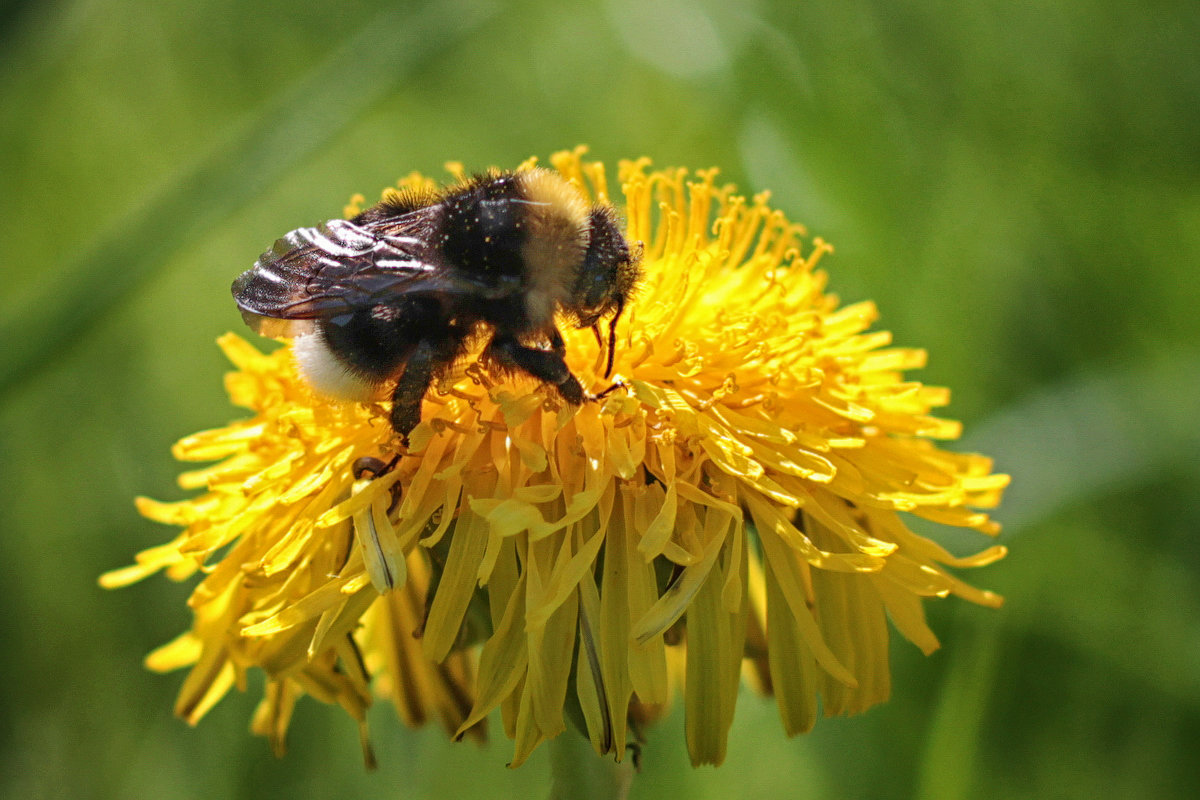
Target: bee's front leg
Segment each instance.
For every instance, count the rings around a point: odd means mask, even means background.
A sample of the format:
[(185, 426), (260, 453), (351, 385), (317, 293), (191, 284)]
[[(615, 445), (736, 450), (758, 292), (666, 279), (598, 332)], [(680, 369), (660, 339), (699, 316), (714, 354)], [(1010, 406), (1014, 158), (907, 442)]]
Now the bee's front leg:
[(560, 333), (555, 329), (551, 337), (551, 351), (523, 345), (514, 335), (496, 335), (488, 346), (487, 355), (503, 368), (524, 372), (541, 381), (554, 387), (565, 401), (573, 405), (581, 405), (587, 397), (578, 379), (571, 373), (564, 360), (565, 351)]
[(588, 395), (587, 399), (594, 401), (602, 400), (607, 397), (615, 391), (619, 389), (629, 389), (629, 384), (622, 378), (618, 374), (612, 384), (598, 393)]

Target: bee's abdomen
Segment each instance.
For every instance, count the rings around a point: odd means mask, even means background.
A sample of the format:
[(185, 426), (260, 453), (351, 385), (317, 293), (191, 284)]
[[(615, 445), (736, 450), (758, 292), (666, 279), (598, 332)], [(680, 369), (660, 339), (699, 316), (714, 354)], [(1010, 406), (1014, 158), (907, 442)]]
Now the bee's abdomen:
[(456, 326), (447, 320), (440, 303), (433, 297), (407, 297), (389, 305), (379, 305), (323, 320), (310, 340), (296, 341), (297, 360), (306, 379), (320, 393), (345, 399), (359, 400), (375, 395), (380, 385), (395, 377), (423, 338), (450, 342), (457, 347), (464, 337)]

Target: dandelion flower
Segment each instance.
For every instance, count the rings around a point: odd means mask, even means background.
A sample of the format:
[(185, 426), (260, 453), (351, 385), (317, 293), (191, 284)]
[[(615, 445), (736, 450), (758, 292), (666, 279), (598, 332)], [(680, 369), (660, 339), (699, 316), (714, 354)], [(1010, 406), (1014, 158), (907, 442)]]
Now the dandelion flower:
[[(171, 543), (142, 552), (134, 566), (105, 575), (104, 586), (121, 586), (162, 569), (175, 581), (203, 574), (191, 597), (193, 628), (147, 658), (154, 670), (190, 666), (175, 711), (193, 723), (257, 667), (267, 675), (266, 692), (251, 726), (281, 749), (293, 706), (305, 694), (340, 705), (362, 726), (373, 695), (386, 696), (410, 725), (436, 715), (456, 738), (476, 731), (498, 707), (518, 765), (574, 718), (597, 752), (621, 759), (637, 737), (630, 721), (664, 707), (681, 682), (688, 750), (694, 763), (721, 763), (743, 673), (776, 698), (786, 734), (808, 731), (819, 714), (859, 713), (889, 696), (888, 621), (927, 654), (939, 644), (924, 618), (923, 598), (953, 595), (993, 607), (1001, 598), (963, 583), (949, 569), (986, 565), (1005, 554), (1000, 545), (960, 558), (909, 528), (909, 517), (996, 534), (998, 527), (983, 510), (996, 506), (1007, 481), (985, 457), (939, 450), (933, 440), (956, 438), (961, 426), (929, 413), (948, 402), (948, 391), (905, 379), (903, 372), (924, 366), (925, 351), (892, 346), (888, 332), (870, 330), (878, 312), (869, 301), (840, 307), (818, 265), (832, 248), (770, 208), (765, 194), (748, 199), (716, 181), (716, 171), (654, 170), (645, 159), (619, 165), (620, 197), (611, 198), (604, 165), (584, 161), (580, 150), (555, 154), (551, 164), (589, 200), (623, 206), (629, 241), (642, 243), (644, 279), (618, 329), (615, 369), (625, 388), (575, 408), (531, 380), (499, 375), (469, 358), (428, 393), (419, 424), (392, 471), (355, 478), (353, 464), (363, 456), (389, 460), (397, 453), (385, 403), (340, 405), (318, 400), (298, 376), (290, 349), (264, 354), (232, 334), (219, 341), (235, 368), (225, 381), (233, 403), (251, 410), (251, 418), (183, 439), (173, 451), (180, 460), (217, 463), (181, 476), (180, 485), (203, 493), (177, 504), (138, 500), (143, 516), (185, 528)], [(606, 388), (604, 348), (588, 330), (567, 330), (568, 365), (591, 392)], [(401, 188), (432, 185), (414, 175)]]

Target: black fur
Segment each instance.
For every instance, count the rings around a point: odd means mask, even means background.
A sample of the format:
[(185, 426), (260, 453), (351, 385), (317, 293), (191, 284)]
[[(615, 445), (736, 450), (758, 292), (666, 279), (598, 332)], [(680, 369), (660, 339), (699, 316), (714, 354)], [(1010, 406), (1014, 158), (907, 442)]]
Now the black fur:
[(445, 211), (435, 235), (440, 243), (440, 249), (446, 260), (456, 268), (479, 276), (489, 285), (499, 285), (504, 279), (521, 280), (525, 267), (521, 254), (523, 239), (522, 231), (526, 200), (515, 175), (504, 175), (490, 179), (478, 177), (461, 189), (448, 193), (442, 201)]

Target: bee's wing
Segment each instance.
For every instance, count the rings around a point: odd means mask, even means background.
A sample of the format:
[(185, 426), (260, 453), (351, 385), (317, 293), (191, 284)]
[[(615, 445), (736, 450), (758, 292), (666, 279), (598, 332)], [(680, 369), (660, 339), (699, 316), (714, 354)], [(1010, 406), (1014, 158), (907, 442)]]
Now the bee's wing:
[(489, 290), (464, 279), (460, 272), (436, 261), (424, 236), (425, 224), (395, 225), (361, 225), (339, 218), (315, 227), (296, 229), (280, 239), (232, 284), (232, 293), (249, 326), (266, 335), (290, 335), (300, 328), (280, 321), (324, 319), (394, 301), (397, 297), (419, 293), (476, 293)]

